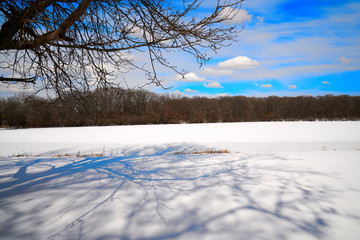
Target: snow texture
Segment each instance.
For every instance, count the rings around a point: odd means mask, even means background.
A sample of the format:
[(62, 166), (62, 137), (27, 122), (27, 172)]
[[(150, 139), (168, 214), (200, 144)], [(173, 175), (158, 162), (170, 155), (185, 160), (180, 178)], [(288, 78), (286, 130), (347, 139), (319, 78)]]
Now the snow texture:
[[(0, 130), (0, 226), (0, 239), (331, 239), (357, 239), (360, 235), (360, 175), (360, 122), (313, 122), (285, 123), (245, 123), (141, 126)], [(209, 149), (229, 149), (232, 153), (208, 154)]]

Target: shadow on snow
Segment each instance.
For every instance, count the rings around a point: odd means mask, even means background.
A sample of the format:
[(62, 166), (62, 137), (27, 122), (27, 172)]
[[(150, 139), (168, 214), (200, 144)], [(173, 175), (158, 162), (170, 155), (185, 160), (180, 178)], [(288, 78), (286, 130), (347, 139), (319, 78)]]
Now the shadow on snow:
[(184, 145), (175, 145), (163, 147), (151, 147), (140, 149), (124, 149), (118, 156), (110, 157), (2, 159), (0, 177), (0, 238), (53, 239), (188, 239), (212, 237), (219, 238), (240, 237), (246, 239), (288, 239), (293, 233), (326, 240), (325, 228), (331, 227), (327, 221), (327, 217), (340, 214), (330, 200), (334, 191), (330, 186), (322, 184), (313, 184), (312, 178), (331, 178), (318, 172), (293, 168), (287, 162), (295, 159), (288, 159), (272, 154), (205, 154), (195, 155), (189, 154), (175, 155), (180, 152), (193, 152), (196, 147)]

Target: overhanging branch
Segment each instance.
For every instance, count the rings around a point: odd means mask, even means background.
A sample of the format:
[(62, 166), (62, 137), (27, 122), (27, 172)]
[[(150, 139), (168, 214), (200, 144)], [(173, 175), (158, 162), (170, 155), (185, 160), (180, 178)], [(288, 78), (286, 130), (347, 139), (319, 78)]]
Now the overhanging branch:
[[(75, 23), (84, 13), (90, 4), (92, 0), (82, 0), (79, 5), (60, 25), (56, 30), (49, 32), (37, 37), (36, 39), (30, 41), (26, 40), (20, 41), (10, 41), (10, 38), (6, 41), (1, 41), (2, 39), (0, 38), (0, 50), (12, 49), (21, 50), (26, 49), (37, 48), (47, 43), (51, 43), (52, 41), (59, 40), (65, 40), (69, 41), (69, 40), (73, 41), (74, 40), (64, 35), (69, 27)], [(3, 32), (3, 27), (0, 31)], [(18, 31), (17, 27), (15, 30)]]
[[(0, 68), (11, 70), (13, 74), (8, 77), (0, 77), (0, 82), (34, 84), (41, 81), (42, 87), (48, 90), (53, 90), (60, 95), (65, 93), (69, 90), (83, 89), (87, 90), (96, 86), (104, 86), (109, 84), (115, 75), (124, 74), (128, 71), (138, 69), (143, 71), (151, 84), (161, 85), (161, 81), (156, 72), (158, 67), (165, 67), (174, 71), (179, 74), (184, 73), (171, 63), (168, 58), (175, 56), (177, 51), (188, 53), (195, 57), (200, 65), (209, 59), (206, 54), (209, 49), (215, 52), (220, 48), (227, 46), (235, 40), (237, 24), (231, 25), (227, 24), (231, 17), (236, 14), (244, 0), (215, 0), (216, 6), (208, 15), (201, 18), (197, 16), (196, 9), (200, 6), (202, 1), (194, 0), (184, 0), (184, 6), (172, 5), (171, 1), (151, 0), (153, 1), (137, 0), (121, 1), (115, 0), (9, 0), (0, 4), (3, 22), (0, 26), (0, 56), (4, 58), (0, 63)], [(146, 49), (151, 59), (144, 64), (142, 59), (131, 56), (133, 51), (146, 52)], [(15, 75), (19, 78), (10, 78)]]
[(35, 84), (36, 82), (36, 77), (26, 78), (9, 78), (0, 76), (0, 82), (14, 82), (21, 83), (19, 82), (26, 83), (30, 83)]

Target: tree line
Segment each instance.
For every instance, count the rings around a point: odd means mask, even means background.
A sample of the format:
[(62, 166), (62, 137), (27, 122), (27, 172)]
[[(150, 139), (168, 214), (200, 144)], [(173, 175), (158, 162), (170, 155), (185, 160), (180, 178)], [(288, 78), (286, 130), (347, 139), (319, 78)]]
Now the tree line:
[(0, 99), (0, 123), (2, 127), (20, 128), (39, 127), (107, 126), (114, 125), (153, 124), (196, 123), (225, 122), (285, 121), (348, 120), (360, 120), (360, 96), (340, 95), (284, 97), (271, 96), (265, 97), (228, 96), (215, 98), (197, 97), (187, 97), (176, 95), (157, 94), (150, 91), (115, 88), (100, 88), (94, 91), (84, 92), (73, 92), (56, 99), (45, 98), (21, 95)]

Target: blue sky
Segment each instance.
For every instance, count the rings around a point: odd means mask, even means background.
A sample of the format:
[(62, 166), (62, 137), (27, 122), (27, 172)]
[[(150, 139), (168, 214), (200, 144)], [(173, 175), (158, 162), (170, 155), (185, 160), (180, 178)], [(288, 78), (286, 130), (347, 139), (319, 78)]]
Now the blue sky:
[[(271, 95), (284, 96), (339, 94), (360, 95), (360, 0), (316, 0), (312, 1), (294, 0), (246, 0), (243, 4), (241, 12), (234, 20), (245, 22), (245, 29), (238, 35), (237, 42), (230, 47), (221, 49), (216, 55), (209, 51), (213, 58), (204, 66), (200, 68), (192, 56), (179, 52), (169, 58), (171, 63), (188, 72), (187, 79), (180, 78), (175, 72), (168, 69), (158, 68), (158, 75), (162, 77), (164, 86), (172, 88), (165, 90), (151, 85), (146, 88), (152, 91), (164, 93), (175, 93), (188, 96), (215, 96), (228, 95), (267, 96)], [(144, 85), (147, 81), (142, 71), (132, 71), (127, 74), (117, 77), (123, 87), (135, 87)], [(20, 87), (0, 85), (0, 93), (11, 93), (25, 90)], [(147, 56), (134, 52), (135, 62), (149, 66)], [(203, 15), (216, 0), (207, 0), (199, 13)]]
[[(360, 95), (360, 1), (342, 0), (343, 1), (325, 0), (304, 1), (298, 0), (246, 0), (242, 7), (241, 17), (245, 22), (245, 28), (238, 36), (238, 41), (228, 48), (222, 49), (202, 68), (197, 67), (195, 60), (184, 56), (180, 63), (189, 73), (188, 78), (184, 80), (174, 74), (164, 75), (165, 83), (173, 88), (165, 92), (174, 92), (188, 96), (197, 95), (213, 96), (227, 95), (266, 96), (272, 95), (285, 96), (338, 94)], [(164, 92), (160, 89), (153, 89), (158, 92)]]

